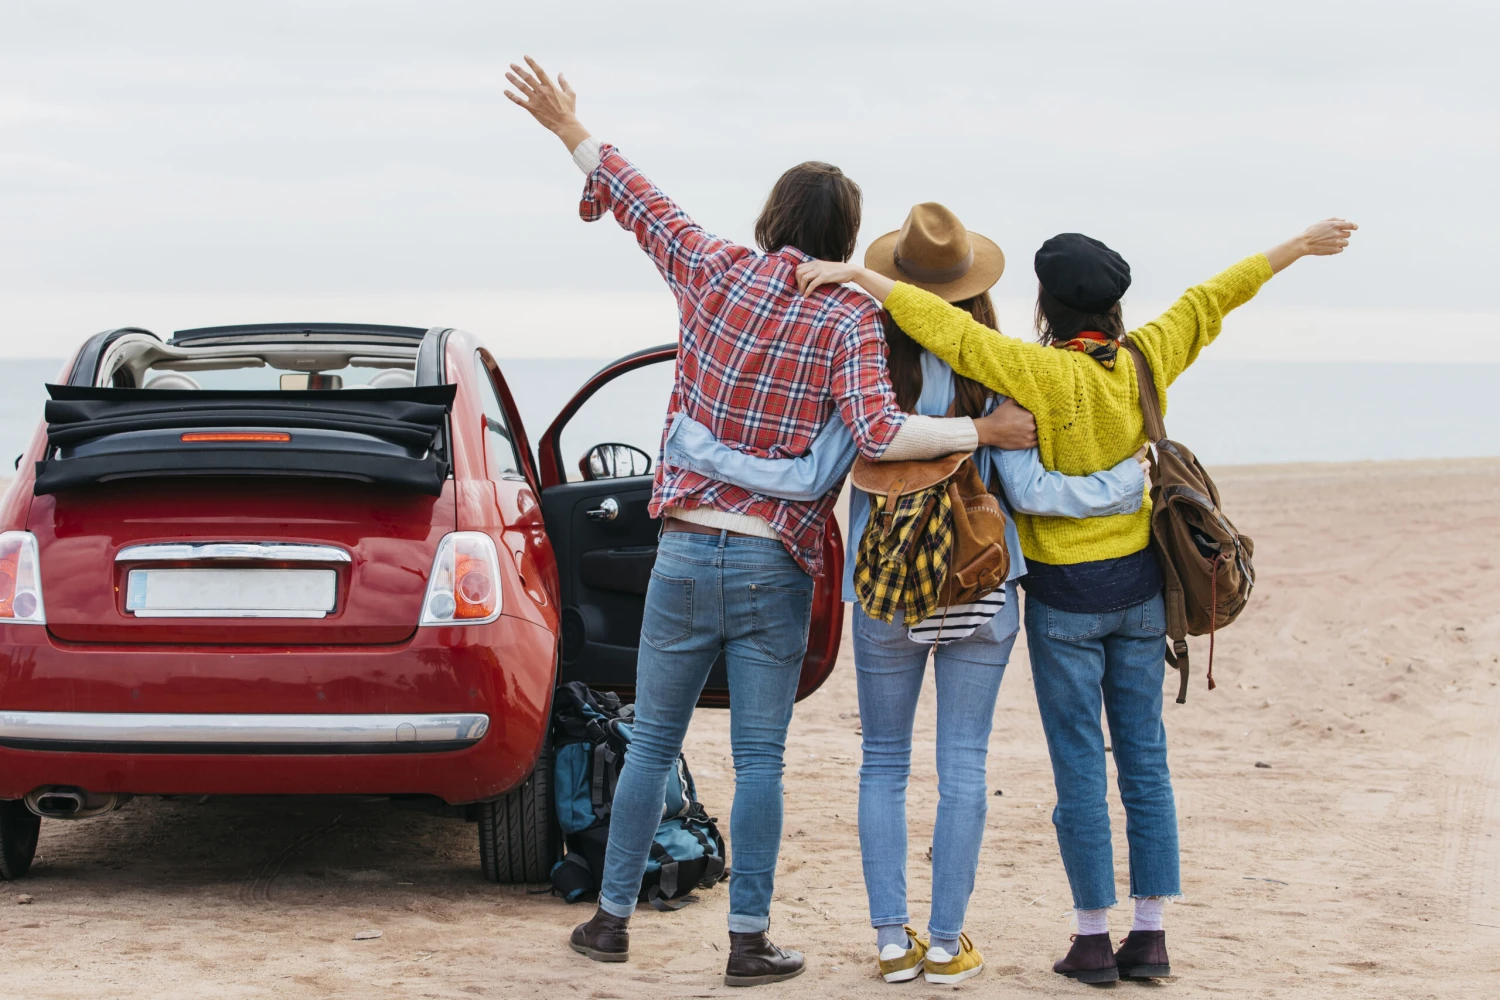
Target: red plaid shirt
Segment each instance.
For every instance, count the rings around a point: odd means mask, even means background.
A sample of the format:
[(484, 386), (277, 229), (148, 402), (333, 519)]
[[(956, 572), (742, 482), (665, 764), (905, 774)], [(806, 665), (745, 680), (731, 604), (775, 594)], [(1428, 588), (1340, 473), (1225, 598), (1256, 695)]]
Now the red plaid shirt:
[[(680, 346), (668, 418), (681, 411), (709, 428), (720, 442), (757, 457), (791, 458), (802, 456), (836, 407), (851, 430), (862, 454), (878, 459), (904, 422), (888, 376), (879, 304), (862, 293), (838, 286), (804, 298), (796, 287), (795, 268), (810, 257), (789, 246), (766, 256), (707, 233), (610, 145), (601, 147), (601, 164), (587, 179), (579, 216), (593, 222), (607, 211), (636, 236), (677, 297), (680, 315)], [(840, 489), (810, 503), (770, 497), (658, 462), (650, 511), (657, 518), (664, 509), (704, 507), (760, 517), (769, 524), (798, 563), (812, 575), (821, 573), (824, 534)]]

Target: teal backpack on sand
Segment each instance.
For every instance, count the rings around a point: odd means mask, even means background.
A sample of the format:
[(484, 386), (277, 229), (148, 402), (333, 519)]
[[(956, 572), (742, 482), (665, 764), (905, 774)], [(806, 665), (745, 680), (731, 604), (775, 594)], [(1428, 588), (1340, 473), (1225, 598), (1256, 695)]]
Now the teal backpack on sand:
[[(596, 896), (602, 879), (613, 795), (632, 736), (634, 705), (623, 705), (614, 693), (592, 691), (579, 681), (558, 687), (553, 706), (554, 774), (553, 786), (557, 815), (568, 853), (550, 873), (554, 890), (570, 903)], [(661, 823), (655, 833), (638, 899), (664, 911), (681, 908), (694, 888), (709, 888), (728, 877), (724, 839), (700, 802), (685, 757), (680, 756), (668, 782)]]

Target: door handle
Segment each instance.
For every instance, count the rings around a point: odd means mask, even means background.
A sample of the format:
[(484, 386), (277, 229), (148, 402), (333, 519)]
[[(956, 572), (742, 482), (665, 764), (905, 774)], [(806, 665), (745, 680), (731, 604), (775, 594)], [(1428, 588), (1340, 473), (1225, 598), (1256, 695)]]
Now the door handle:
[(598, 521), (613, 521), (618, 517), (620, 509), (617, 501), (613, 496), (603, 500), (598, 508), (588, 510), (586, 513), (589, 518)]

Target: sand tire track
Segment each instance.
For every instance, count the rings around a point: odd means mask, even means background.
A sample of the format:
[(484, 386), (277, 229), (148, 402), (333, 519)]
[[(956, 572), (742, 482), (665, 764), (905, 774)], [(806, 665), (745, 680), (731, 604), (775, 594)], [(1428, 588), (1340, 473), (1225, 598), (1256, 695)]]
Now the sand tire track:
[(296, 836), (283, 847), (257, 862), (240, 885), (238, 896), (241, 902), (250, 905), (270, 903), (270, 886), (280, 874), (286, 863), (303, 850), (333, 830), (343, 817), (340, 813), (330, 821)]

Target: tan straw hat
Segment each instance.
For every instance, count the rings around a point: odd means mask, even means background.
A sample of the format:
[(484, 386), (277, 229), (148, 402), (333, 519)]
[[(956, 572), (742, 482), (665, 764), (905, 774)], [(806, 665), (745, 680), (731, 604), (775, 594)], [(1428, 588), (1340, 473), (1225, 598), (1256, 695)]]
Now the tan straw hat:
[(966, 229), (955, 214), (939, 203), (927, 202), (912, 207), (900, 231), (884, 234), (871, 244), (865, 255), (865, 266), (885, 276), (932, 292), (951, 302), (963, 301), (987, 291), (1002, 276), (1005, 261), (1003, 253), (993, 241)]

